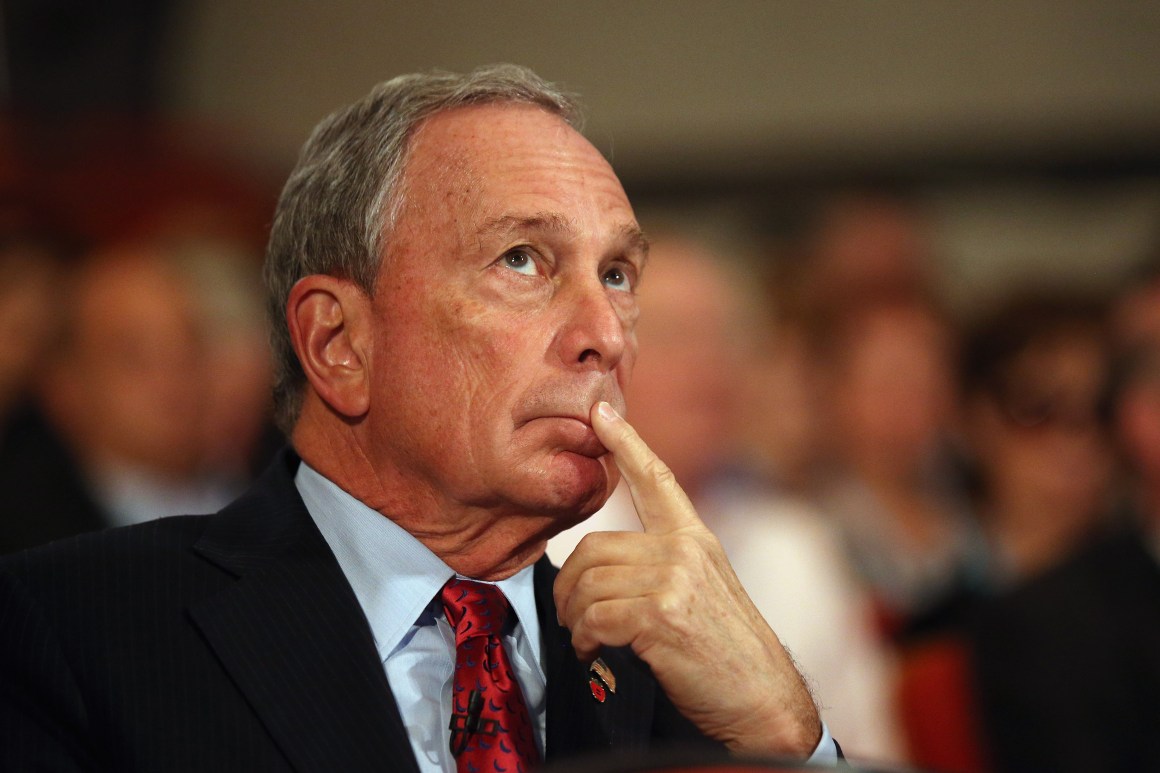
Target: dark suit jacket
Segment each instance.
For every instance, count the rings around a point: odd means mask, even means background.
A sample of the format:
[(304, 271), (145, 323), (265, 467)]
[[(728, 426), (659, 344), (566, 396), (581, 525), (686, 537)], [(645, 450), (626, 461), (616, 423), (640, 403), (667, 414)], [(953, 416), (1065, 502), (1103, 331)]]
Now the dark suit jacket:
[[(284, 453), (246, 495), (216, 515), (175, 518), (71, 539), (0, 560), (0, 756), (4, 770), (50, 769), (177, 770), (415, 771), (416, 765), (366, 620), (352, 590), (292, 485), (297, 458)], [(548, 686), (547, 761), (581, 753), (612, 749), (641, 749), (671, 740), (687, 742), (701, 738), (662, 695), (645, 665), (622, 649), (604, 655), (618, 680), (617, 692), (600, 705), (590, 694), (585, 667), (575, 658), (567, 631), (556, 623), (551, 589), (556, 570), (544, 559), (534, 568)]]
[(0, 430), (0, 492), (4, 493), (0, 505), (0, 555), (109, 526), (110, 519), (90, 493), (79, 465), (69, 450), (37, 409), (27, 406), (16, 412)]
[(1064, 565), (981, 608), (972, 631), (980, 702), (996, 770), (1016, 772), (1160, 771), (1160, 565), (1147, 551), (1140, 535), (1124, 534), (1096, 541)]

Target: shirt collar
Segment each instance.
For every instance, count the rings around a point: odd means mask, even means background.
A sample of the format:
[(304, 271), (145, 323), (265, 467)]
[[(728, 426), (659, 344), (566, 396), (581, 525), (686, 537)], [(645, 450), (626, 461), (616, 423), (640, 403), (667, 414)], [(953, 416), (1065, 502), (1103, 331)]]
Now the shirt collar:
[[(371, 628), (380, 657), (384, 659), (400, 645), (415, 625), (430, 624), (437, 618), (432, 602), (444, 584), (457, 574), (417, 539), (389, 518), (359, 501), (303, 462), (295, 475), (295, 484), (306, 506), (352, 587)], [(511, 577), (496, 583), (504, 593), (515, 612), (522, 632), (539, 650), (539, 622), (536, 610), (532, 566), (528, 566)]]

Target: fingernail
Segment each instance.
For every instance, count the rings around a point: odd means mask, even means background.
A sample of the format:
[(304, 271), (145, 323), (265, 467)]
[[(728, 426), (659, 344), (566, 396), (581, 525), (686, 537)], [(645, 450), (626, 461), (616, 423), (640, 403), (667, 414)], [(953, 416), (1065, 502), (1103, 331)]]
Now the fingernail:
[(608, 421), (613, 421), (619, 418), (618, 414), (608, 402), (602, 401), (597, 404), (597, 411), (601, 417)]

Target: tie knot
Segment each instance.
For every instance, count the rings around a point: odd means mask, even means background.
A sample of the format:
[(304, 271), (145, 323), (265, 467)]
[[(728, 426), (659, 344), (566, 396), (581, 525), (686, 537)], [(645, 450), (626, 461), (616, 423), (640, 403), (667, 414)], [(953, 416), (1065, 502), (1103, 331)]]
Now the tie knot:
[(508, 601), (501, 590), (495, 585), (468, 580), (453, 578), (442, 589), (441, 597), (446, 617), (455, 630), (457, 640), (472, 636), (491, 635), (498, 636), (502, 633), (509, 609)]

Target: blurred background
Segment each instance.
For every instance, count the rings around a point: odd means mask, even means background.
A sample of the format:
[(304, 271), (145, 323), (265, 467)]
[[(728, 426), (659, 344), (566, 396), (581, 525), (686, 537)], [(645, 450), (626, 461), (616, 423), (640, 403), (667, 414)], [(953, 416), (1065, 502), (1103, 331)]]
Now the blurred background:
[[(611, 157), (636, 202), (741, 206), (761, 230), (777, 231), (801, 212), (806, 194), (867, 182), (904, 186), (921, 200), (955, 303), (968, 304), (993, 287), (1030, 272), (1109, 282), (1153, 240), (1160, 166), (1159, 9), (1140, 2), (825, 3), (797, 2), (594, 2), (571, 4), (433, 2), (429, 3), (160, 0), (115, 0), (90, 6), (61, 0), (4, 0), (3, 13), (5, 55), (0, 77), (10, 112), (57, 119), (29, 140), (58, 167), (77, 160), (82, 123), (88, 142), (121, 145), (102, 150), (106, 167), (145, 166), (144, 155), (166, 157), (169, 168), (151, 173), (220, 196), (227, 187), (238, 197), (276, 186), (318, 118), (390, 74), (433, 68), (461, 70), (492, 61), (518, 61), (580, 93), (588, 109), (588, 136)], [(122, 169), (127, 191), (109, 187), (108, 169), (89, 169), (90, 176), (105, 179), (102, 216), (120, 221), (121, 200), (165, 185), (141, 170)], [(107, 126), (117, 120), (151, 124), (150, 143)]]
[[(611, 159), (655, 244), (640, 332), (643, 353), (629, 399), (635, 423), (682, 481), (729, 551), (743, 582), (811, 678), (832, 729), (853, 758), (950, 770), (1160, 770), (1160, 604), (1160, 5), (1127, 0), (975, 3), (638, 0), (576, 3), (209, 0), (2, 0), (0, 17), (0, 491), (0, 553), (82, 531), (174, 513), (212, 511), (239, 492), (282, 441), (267, 419), (269, 378), (258, 267), (278, 191), (309, 131), (324, 115), (396, 73), (516, 61), (578, 94), (587, 111), (586, 135)], [(551, 546), (559, 562), (587, 529), (633, 527), (620, 495), (589, 523)]]

